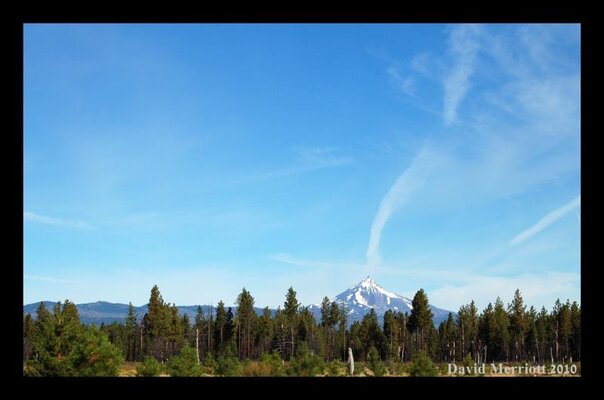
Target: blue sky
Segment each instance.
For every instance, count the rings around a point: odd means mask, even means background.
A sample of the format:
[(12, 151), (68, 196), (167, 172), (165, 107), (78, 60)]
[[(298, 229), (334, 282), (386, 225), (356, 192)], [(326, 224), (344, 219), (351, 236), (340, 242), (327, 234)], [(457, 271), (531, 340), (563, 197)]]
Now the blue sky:
[(117, 25), (29, 25), (24, 30), (24, 302), (69, 299), (78, 303), (96, 301), (146, 303), (151, 286), (158, 284), (166, 301), (182, 304), (233, 303), (242, 286), (250, 290), (259, 307), (281, 305), (288, 286), (293, 286), (303, 304), (318, 303), (325, 296), (334, 296), (370, 274), (383, 287), (409, 297), (424, 287), (432, 304), (454, 310), (474, 299), (481, 309), (498, 296), (508, 303), (517, 287), (530, 305), (551, 307), (556, 298), (580, 300), (580, 25), (297, 24)]

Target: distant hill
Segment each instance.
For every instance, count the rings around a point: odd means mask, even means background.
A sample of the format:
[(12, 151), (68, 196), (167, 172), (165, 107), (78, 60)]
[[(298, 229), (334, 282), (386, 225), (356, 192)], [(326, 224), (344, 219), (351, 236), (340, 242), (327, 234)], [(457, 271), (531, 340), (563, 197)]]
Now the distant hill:
[[(369, 277), (367, 277), (356, 285), (331, 299), (348, 310), (348, 324), (362, 319), (371, 309), (375, 310), (381, 323), (385, 311), (390, 310), (410, 313), (412, 308), (411, 299), (385, 290)], [(128, 311), (128, 304), (114, 303), (102, 301), (91, 303), (76, 304), (82, 323), (99, 325), (103, 323), (107, 324), (124, 321)], [(430, 305), (434, 316), (433, 321), (436, 326), (448, 318), (449, 311)], [(180, 315), (187, 314), (192, 323), (197, 312), (197, 304), (188, 306), (177, 306)], [(24, 313), (30, 313), (35, 319), (35, 314), (40, 302), (24, 305)], [(319, 322), (321, 318), (320, 305), (311, 305), (307, 307)], [(147, 304), (134, 308), (140, 321), (147, 311)], [(216, 306), (202, 305), (204, 316), (209, 315), (210, 309), (215, 313)], [(46, 307), (51, 310), (57, 302), (45, 301)], [(263, 308), (255, 307), (255, 311), (259, 315), (263, 313)], [(275, 315), (276, 310), (271, 308), (271, 314)], [(236, 307), (232, 307), (232, 311), (236, 315)], [(452, 313), (456, 318), (456, 313)]]
[[(89, 303), (76, 304), (82, 323), (100, 325), (101, 323), (108, 324), (115, 322), (123, 322), (127, 315), (129, 304), (117, 303), (113, 303), (102, 301), (97, 302)], [(189, 306), (177, 306), (180, 315), (187, 314), (193, 323), (197, 310), (197, 305)], [(41, 302), (24, 305), (24, 314), (30, 313), (35, 318), (37, 309)], [(139, 320), (141, 320), (147, 311), (147, 304), (141, 306), (135, 307), (135, 311)], [(209, 315), (211, 307), (215, 315), (216, 306), (203, 305), (202, 309), (205, 316)], [(44, 301), (46, 306), (50, 311), (55, 306), (56, 302), (48, 301)], [(263, 308), (254, 307), (255, 311), (260, 316), (263, 312)], [(236, 314), (236, 308), (232, 307), (233, 314)], [(271, 310), (273, 316), (276, 310)]]

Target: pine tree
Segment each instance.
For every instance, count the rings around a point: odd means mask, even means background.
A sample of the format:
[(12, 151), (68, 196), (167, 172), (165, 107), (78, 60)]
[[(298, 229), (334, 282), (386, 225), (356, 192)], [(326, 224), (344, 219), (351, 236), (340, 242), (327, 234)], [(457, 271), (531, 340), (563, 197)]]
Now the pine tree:
[(389, 350), (388, 355), (391, 356), (393, 355), (395, 346), (396, 345), (397, 329), (398, 327), (395, 320), (394, 313), (392, 310), (387, 310), (383, 317), (383, 331), (388, 343)]
[(383, 376), (385, 373), (385, 368), (380, 357), (378, 350), (373, 346), (371, 346), (368, 352), (367, 357), (367, 362), (369, 369), (371, 369), (375, 377), (376, 376)]
[(265, 307), (261, 317), (257, 319), (256, 326), (256, 340), (259, 346), (259, 351), (260, 355), (270, 351), (271, 342), (273, 337), (274, 326), (270, 309), (267, 307)]
[(128, 313), (125, 320), (125, 328), (127, 336), (127, 344), (126, 361), (136, 361), (136, 349), (137, 327), (137, 317), (134, 306), (130, 302), (129, 304)]
[(69, 369), (65, 362), (65, 358), (61, 358), (57, 357), (59, 352), (58, 339), (55, 329), (55, 322), (52, 315), (46, 307), (44, 302), (41, 302), (36, 312), (36, 318), (34, 323), (34, 327), (32, 345), (32, 354), (26, 372), (28, 375), (39, 376), (64, 376), (69, 374)]
[(331, 359), (335, 358), (334, 357), (334, 353), (336, 348), (335, 337), (335, 328), (339, 321), (341, 317), (341, 313), (337, 303), (332, 301), (330, 308), (330, 315), (329, 320), (330, 324), (331, 340), (330, 346), (331, 350)]
[(387, 343), (382, 330), (379, 325), (377, 315), (373, 308), (362, 319), (360, 330), (361, 341), (363, 349), (362, 353), (367, 354), (367, 356), (371, 347), (375, 347), (379, 353), (381, 357), (385, 357), (387, 350)]
[(559, 361), (561, 357), (563, 362), (564, 361), (568, 360), (570, 356), (570, 343), (572, 330), (571, 309), (570, 311), (571, 305), (568, 299), (567, 302), (558, 307), (556, 311), (556, 318), (558, 326), (559, 337), (559, 341), (561, 349), (560, 354), (557, 356)]
[(348, 341), (350, 346), (353, 351), (354, 357), (357, 360), (364, 359), (366, 355), (365, 349), (363, 343), (363, 337), (361, 325), (360, 321), (354, 321), (351, 325), (349, 331), (349, 337)]
[(570, 307), (571, 331), (571, 338), (572, 348), (571, 354), (574, 360), (581, 360), (581, 310), (577, 302), (575, 300)]
[(124, 360), (120, 350), (110, 342), (108, 336), (93, 326), (87, 328), (74, 344), (74, 347), (69, 356), (69, 361), (73, 368), (74, 375), (87, 377), (96, 376), (117, 376), (120, 368)]
[(455, 360), (456, 354), (456, 348), (455, 346), (457, 338), (457, 331), (454, 319), (452, 313), (450, 312), (446, 321), (442, 322), (439, 327), (439, 331), (441, 354), (441, 358), (445, 361), (450, 362)]
[(218, 352), (222, 351), (223, 346), (224, 342), (224, 333), (226, 322), (226, 312), (224, 303), (221, 299), (217, 305), (214, 331), (215, 339), (214, 337), (215, 346)]
[(165, 361), (168, 356), (167, 350), (169, 342), (169, 337), (171, 326), (171, 314), (169, 305), (165, 303), (159, 291), (159, 287), (156, 285), (152, 288), (147, 310), (143, 321), (143, 335), (145, 354), (154, 356), (158, 361)]
[(326, 337), (326, 341), (327, 359), (328, 361), (332, 359), (332, 355), (333, 351), (332, 346), (332, 334), (333, 336), (332, 327), (333, 323), (332, 322), (331, 303), (327, 297), (324, 298), (321, 304), (321, 326)]
[(433, 325), (432, 319), (433, 317), (433, 313), (429, 307), (428, 298), (424, 290), (420, 289), (415, 295), (412, 301), (412, 309), (408, 324), (410, 332), (415, 335), (416, 341), (416, 348), (427, 352), (427, 335), (429, 327)]
[(298, 310), (300, 305), (296, 297), (296, 293), (292, 287), (290, 287), (287, 292), (283, 310), (287, 325), (287, 329), (289, 333), (290, 350), (290, 359), (295, 353), (295, 338), (296, 330), (298, 323)]
[(496, 359), (509, 361), (510, 356), (509, 351), (509, 342), (510, 338), (509, 333), (509, 325), (510, 327), (509, 317), (499, 296), (496, 300), (493, 312), (493, 316), (495, 324), (494, 331), (493, 355)]
[(26, 313), (23, 318), (23, 359), (24, 365), (28, 361), (32, 353), (33, 349), (34, 324), (34, 323), (30, 313)]
[[(224, 338), (225, 346), (227, 345), (232, 347), (236, 349), (233, 342), (234, 340), (236, 325), (233, 312), (231, 307), (229, 307), (226, 313), (225, 327), (224, 332)], [(234, 354), (238, 354), (235, 349)]]
[(172, 304), (173, 305), (168, 307), (169, 313), (168, 345), (168, 358), (174, 355), (179, 353), (184, 340), (183, 331), (183, 327), (181, 319), (179, 315), (178, 309), (176, 305)]
[(526, 308), (523, 303), (523, 299), (518, 288), (515, 292), (512, 303), (508, 306), (508, 310), (510, 322), (510, 332), (512, 340), (514, 357), (517, 360), (524, 359), (524, 339), (527, 331)]
[(236, 300), (237, 308), (237, 323), (239, 330), (238, 340), (239, 354), (240, 359), (248, 358), (251, 356), (252, 348), (252, 330), (256, 315), (253, 307), (254, 305), (254, 300), (250, 293), (244, 287)]
[(340, 349), (340, 360), (346, 360), (348, 356), (347, 348), (348, 348), (346, 339), (347, 319), (348, 311), (346, 307), (341, 307), (339, 313), (339, 318), (337, 322), (338, 327), (337, 336), (337, 348)]
[(524, 355), (523, 359), (527, 359), (531, 361), (537, 362), (538, 358), (538, 336), (536, 323), (537, 317), (537, 313), (534, 307), (532, 305), (526, 315), (525, 321), (526, 325), (526, 331), (524, 349)]
[(58, 341), (57, 357), (61, 358), (68, 355), (76, 342), (82, 331), (82, 326), (79, 319), (79, 314), (76, 306), (68, 300), (66, 300), (62, 307), (60, 302), (56, 304), (54, 310), (55, 330)]
[(182, 344), (188, 343), (190, 346), (192, 337), (191, 332), (191, 325), (190, 320), (188, 314), (184, 313), (183, 314), (180, 321), (181, 325), (182, 337), (183, 337)]
[(201, 375), (201, 368), (198, 362), (196, 352), (187, 342), (180, 350), (179, 354), (171, 357), (167, 364), (167, 370), (171, 377), (193, 377)]
[(536, 346), (537, 358), (538, 362), (543, 363), (548, 356), (550, 352), (551, 345), (550, 328), (550, 321), (551, 319), (545, 307), (543, 307), (537, 315), (535, 320), (536, 336), (535, 340), (536, 342)]
[(201, 306), (198, 305), (194, 323), (195, 337), (195, 348), (196, 350), (198, 363), (202, 362), (201, 361), (202, 353), (202, 346), (204, 342), (203, 338), (204, 336), (205, 329), (204, 329), (206, 322), (203, 315), (203, 310)]

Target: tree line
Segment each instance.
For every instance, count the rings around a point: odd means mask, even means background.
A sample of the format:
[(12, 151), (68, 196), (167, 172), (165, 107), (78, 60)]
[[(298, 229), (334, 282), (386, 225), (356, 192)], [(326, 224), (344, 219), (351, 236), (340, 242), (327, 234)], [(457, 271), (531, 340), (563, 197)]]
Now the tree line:
[(158, 287), (153, 286), (146, 311), (141, 319), (131, 302), (124, 322), (88, 326), (81, 324), (76, 306), (72, 302), (57, 303), (51, 312), (41, 302), (34, 320), (30, 314), (24, 315), (24, 374), (29, 375), (56, 376), (85, 375), (116, 375), (125, 361), (139, 364), (139, 374), (156, 375), (167, 368), (171, 375), (228, 374), (242, 374), (243, 364), (252, 369), (268, 369), (257, 374), (312, 374), (341, 368), (348, 357), (348, 347), (353, 351), (355, 361), (364, 363), (376, 375), (393, 372), (409, 361), (433, 362), (566, 362), (579, 361), (581, 352), (581, 310), (577, 303), (556, 301), (552, 310), (527, 308), (518, 289), (507, 308), (499, 298), (479, 313), (473, 301), (436, 327), (425, 290), (421, 289), (414, 296), (410, 314), (388, 310), (380, 323), (373, 309), (360, 320), (348, 325), (348, 310), (325, 297), (321, 304), (321, 318), (318, 322), (309, 309), (300, 305), (293, 288), (288, 288), (283, 305), (274, 312), (266, 307), (259, 316), (254, 309), (254, 297), (244, 288), (235, 300), (235, 310), (220, 301), (205, 314), (200, 305), (192, 322), (187, 314), (179, 315), (176, 305), (164, 301)]

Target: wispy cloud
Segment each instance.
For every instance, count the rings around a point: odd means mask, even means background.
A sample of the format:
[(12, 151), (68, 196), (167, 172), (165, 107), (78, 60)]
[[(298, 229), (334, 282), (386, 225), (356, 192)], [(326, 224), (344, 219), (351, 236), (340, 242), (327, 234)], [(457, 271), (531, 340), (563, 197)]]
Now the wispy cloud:
[(575, 199), (568, 203), (549, 213), (542, 218), (535, 224), (520, 233), (509, 242), (510, 245), (517, 245), (529, 239), (564, 216), (564, 215), (580, 206), (580, 196), (577, 196)]
[(38, 281), (50, 283), (71, 284), (79, 284), (83, 282), (81, 282), (76, 280), (72, 280), (52, 277), (48, 276), (32, 275), (27, 274), (23, 276), (25, 280), (27, 280)]
[(444, 94), (443, 117), (446, 125), (450, 125), (457, 121), (457, 109), (459, 104), (465, 96), (469, 88), (470, 82), (470, 78), (474, 72), (475, 59), (479, 48), (478, 35), (481, 29), (478, 25), (469, 24), (455, 27), (451, 29), (449, 52), (453, 58), (453, 64), (448, 74), (444, 80)]
[(24, 212), (24, 220), (27, 221), (45, 224), (57, 226), (61, 226), (74, 228), (79, 229), (96, 229), (93, 226), (83, 221), (68, 220), (64, 219), (46, 216), (37, 214), (33, 212)]
[(410, 165), (397, 179), (383, 198), (380, 204), (371, 226), (368, 247), (366, 253), (367, 264), (369, 269), (373, 269), (379, 265), (381, 260), (379, 253), (379, 249), (383, 228), (391, 217), (407, 199), (409, 195), (422, 186), (427, 176), (430, 165), (430, 151), (426, 144), (418, 153), (412, 161)]
[(294, 149), (296, 162), (295, 165), (283, 168), (256, 174), (236, 181), (235, 183), (255, 182), (286, 177), (322, 169), (331, 168), (349, 165), (354, 161), (352, 157), (341, 155), (339, 149), (335, 147), (300, 147)]
[(429, 294), (431, 303), (449, 310), (456, 310), (462, 305), (474, 300), (480, 309), (484, 308), (489, 302), (494, 303), (498, 295), (505, 302), (511, 301), (515, 290), (520, 290), (526, 303), (532, 305), (537, 308), (543, 305), (550, 308), (558, 297), (563, 301), (567, 299), (580, 299), (580, 275), (576, 273), (549, 272), (544, 274), (534, 274), (530, 273), (514, 276), (493, 276), (469, 274), (464, 277), (463, 281), (445, 285), (431, 290)]
[(394, 65), (390, 65), (387, 69), (387, 72), (394, 84), (406, 94), (412, 97), (416, 97), (414, 89), (415, 83), (413, 77), (409, 76), (403, 76), (399, 68)]
[(340, 268), (340, 267), (348, 269), (351, 267), (361, 268), (361, 265), (356, 265), (345, 263), (313, 260), (298, 258), (286, 253), (277, 253), (268, 255), (268, 259), (279, 262), (283, 263), (303, 267), (316, 268)]

